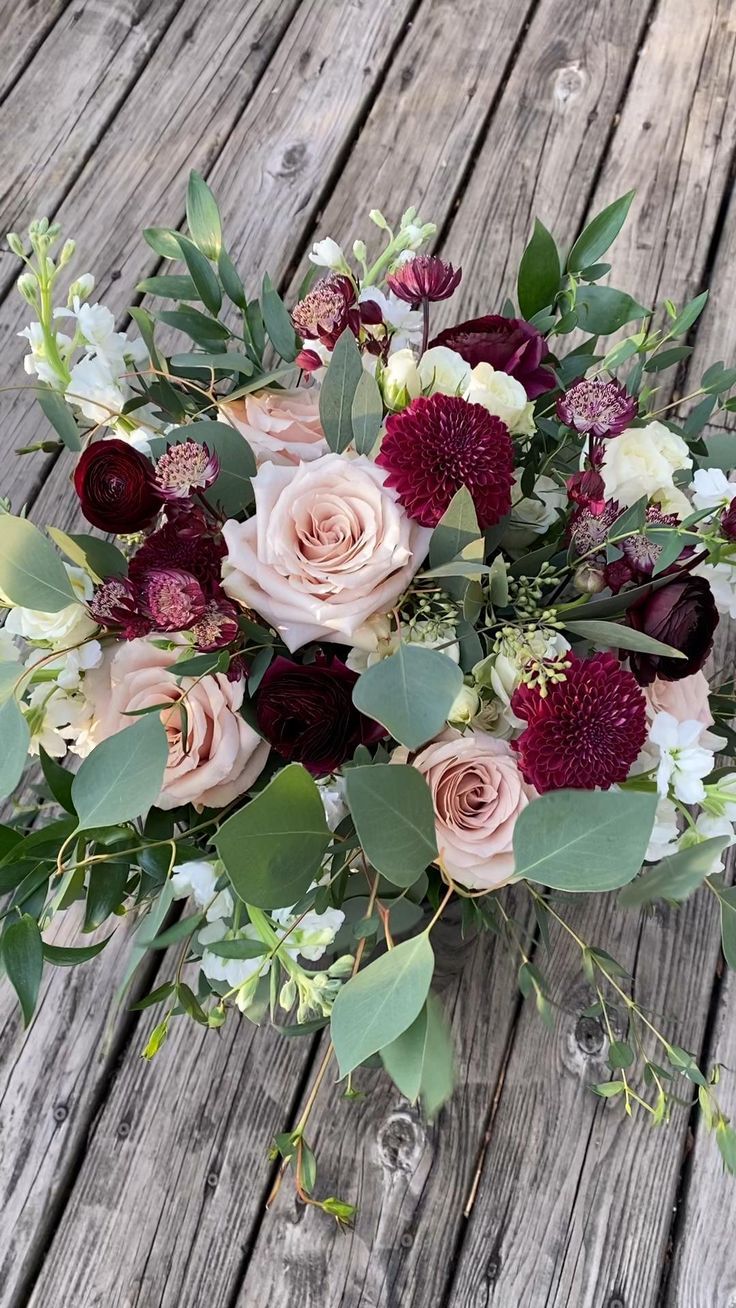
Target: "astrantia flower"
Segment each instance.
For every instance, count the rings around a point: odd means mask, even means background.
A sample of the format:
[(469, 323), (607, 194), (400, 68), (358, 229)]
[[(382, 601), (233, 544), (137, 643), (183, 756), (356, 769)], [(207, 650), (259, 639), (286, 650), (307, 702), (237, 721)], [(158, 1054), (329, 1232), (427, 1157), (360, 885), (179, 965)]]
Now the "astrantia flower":
[(619, 435), (637, 415), (637, 402), (635, 397), (629, 396), (623, 386), (615, 380), (605, 382), (599, 379), (582, 380), (576, 383), (557, 400), (557, 415), (562, 422), (582, 434), (588, 434), (598, 437), (611, 437)]
[(428, 398), (420, 397), (401, 413), (392, 415), (387, 419), (386, 431), (376, 463), (388, 471), (387, 485), (395, 489), (409, 515), (424, 526), (433, 527), (438, 523), (456, 491), (464, 485), (470, 490), (482, 530), (496, 523), (510, 510), (513, 478), (513, 447), (506, 425), (480, 405), (468, 403), (458, 397), (438, 394)]
[(601, 514), (605, 505), (605, 486), (600, 473), (593, 469), (588, 469), (573, 473), (566, 482), (567, 497), (574, 502), (587, 508), (591, 508), (595, 514)]
[[(615, 593), (627, 582), (642, 584), (652, 576), (654, 568), (661, 555), (663, 546), (646, 534), (634, 534), (618, 542), (624, 556), (607, 569), (606, 577)], [(649, 505), (646, 511), (646, 522), (651, 525), (666, 527), (674, 527), (678, 521), (677, 514), (663, 514), (656, 505)]]
[(317, 777), (334, 771), (352, 755), (358, 745), (374, 743), (387, 734), (382, 726), (359, 713), (352, 703), (352, 689), (359, 677), (340, 660), (322, 655), (314, 664), (302, 665), (278, 656), (264, 675), (256, 697), (257, 722), (263, 735), (284, 759), (301, 763)]
[(460, 283), (463, 271), (435, 256), (418, 255), (399, 266), (386, 279), (387, 285), (394, 294), (407, 303), (416, 304), (423, 300), (435, 302), (449, 298)]
[(164, 525), (147, 537), (130, 561), (129, 574), (132, 581), (139, 582), (151, 569), (162, 568), (181, 569), (195, 576), (207, 594), (219, 593), (221, 562), (227, 550), (220, 534), (215, 530), (203, 509), (169, 500), (166, 511), (167, 519)]
[(294, 306), (291, 317), (296, 330), (303, 338), (319, 340), (329, 349), (333, 348), (342, 331), (350, 324), (357, 333), (359, 317), (355, 304), (355, 289), (350, 279), (342, 275), (331, 274), (317, 282), (307, 296)]
[(110, 630), (119, 630), (125, 640), (131, 640), (149, 633), (151, 629), (151, 621), (139, 611), (137, 591), (129, 579), (113, 577), (104, 581), (96, 589), (88, 605), (91, 615), (100, 626)]
[(569, 542), (578, 556), (588, 555), (593, 551), (603, 547), (613, 524), (620, 515), (621, 510), (615, 501), (593, 502), (582, 506), (574, 513), (568, 526)]
[(523, 386), (529, 399), (533, 399), (556, 386), (554, 372), (539, 365), (547, 350), (546, 343), (540, 332), (531, 324), (521, 319), (506, 318), (501, 315), (488, 315), (477, 319), (467, 321), (442, 332), (430, 342), (430, 346), (446, 346), (460, 354), (472, 366), (484, 362), (516, 378)]
[(606, 789), (626, 778), (647, 737), (646, 706), (644, 697), (635, 679), (611, 653), (605, 651), (585, 660), (568, 654), (570, 664), (563, 681), (549, 684), (544, 698), (537, 687), (521, 685), (512, 698), (512, 711), (529, 725), (512, 747), (517, 751), (521, 774), (541, 792), (565, 788), (588, 789)]
[(711, 589), (704, 577), (687, 574), (676, 576), (666, 585), (629, 606), (626, 612), (626, 621), (628, 625), (681, 652), (684, 657), (632, 652), (630, 656), (630, 666), (638, 682), (645, 687), (658, 677), (668, 680), (677, 680), (697, 672), (704, 664), (712, 647), (714, 631), (718, 623), (718, 613)]
[(220, 461), (215, 451), (210, 452), (207, 445), (193, 440), (187, 440), (171, 445), (158, 459), (155, 468), (156, 486), (161, 499), (185, 499), (196, 491), (205, 491), (215, 482), (220, 470)]
[(237, 611), (234, 605), (224, 598), (210, 602), (203, 614), (191, 629), (192, 637), (197, 648), (205, 653), (226, 647), (234, 641), (238, 633)]
[(159, 500), (156, 489), (153, 468), (147, 458), (124, 441), (113, 438), (91, 444), (80, 455), (74, 474), (74, 486), (80, 500), (82, 511), (89, 522), (106, 532), (133, 533), (150, 524), (159, 509)]
[(162, 632), (187, 630), (203, 617), (206, 606), (206, 600), (200, 584), (196, 577), (180, 569), (155, 569), (145, 574), (140, 587), (140, 607), (144, 615), (150, 618), (155, 629)]

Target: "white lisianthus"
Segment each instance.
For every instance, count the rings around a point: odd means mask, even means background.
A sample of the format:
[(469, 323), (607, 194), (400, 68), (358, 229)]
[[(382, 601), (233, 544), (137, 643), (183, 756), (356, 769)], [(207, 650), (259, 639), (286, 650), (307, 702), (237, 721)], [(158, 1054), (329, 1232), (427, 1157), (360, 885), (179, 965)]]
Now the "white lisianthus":
[(45, 643), (59, 647), (83, 641), (97, 629), (97, 624), (92, 620), (82, 602), (90, 599), (93, 592), (92, 579), (81, 569), (66, 563), (65, 568), (73, 589), (81, 602), (73, 602), (63, 609), (55, 613), (46, 613), (19, 606), (12, 608), (6, 620), (6, 630), (12, 634), (20, 636), (34, 644)]
[(702, 564), (693, 569), (693, 573), (702, 577), (709, 583), (717, 609), (723, 615), (727, 615), (732, 619), (736, 619), (736, 565), (724, 561), (714, 565)]
[(525, 389), (517, 379), (508, 374), (493, 368), (488, 362), (481, 362), (472, 369), (464, 397), (468, 402), (480, 404), (504, 423), (512, 434), (529, 435), (534, 431), (533, 406), (529, 403)]
[(418, 368), (423, 393), (430, 394), (465, 395), (470, 384), (471, 372), (470, 366), (459, 353), (445, 346), (436, 346), (424, 352), (419, 361)]
[(380, 388), (387, 408), (397, 410), (403, 408), (411, 401), (421, 395), (422, 383), (414, 354), (410, 348), (403, 348), (390, 355), (380, 377)]
[(692, 467), (692, 460), (686, 442), (662, 423), (655, 420), (640, 428), (627, 428), (617, 437), (606, 442), (601, 470), (607, 499), (617, 499), (621, 506), (631, 506), (645, 495), (650, 499), (660, 491), (673, 486), (673, 472)]
[(479, 711), (481, 706), (480, 696), (473, 686), (463, 685), (454, 700), (447, 717), (448, 724), (460, 729), (469, 726)]
[(679, 831), (677, 810), (672, 800), (666, 797), (660, 797), (656, 808), (654, 822), (644, 860), (651, 862), (656, 862), (677, 852)]
[(692, 493), (692, 502), (695, 509), (704, 509), (709, 508), (718, 509), (728, 506), (736, 495), (736, 482), (730, 482), (723, 471), (719, 468), (700, 468), (694, 474), (693, 479), (689, 488)]
[(566, 493), (552, 478), (543, 475), (536, 480), (532, 497), (523, 497), (521, 491), (521, 471), (515, 474), (511, 493), (512, 503), (512, 510), (508, 526), (504, 535), (504, 544), (514, 551), (522, 550), (531, 543), (536, 535), (542, 535), (557, 521), (558, 515), (557, 510), (564, 507), (567, 502)]
[(703, 723), (695, 720), (680, 722), (670, 713), (660, 712), (655, 715), (649, 733), (650, 742), (659, 747), (660, 754), (657, 769), (657, 787), (659, 795), (665, 798), (671, 789), (676, 798), (687, 804), (701, 803), (705, 796), (703, 780), (714, 768), (714, 752), (704, 747), (701, 742), (705, 728)]
[(344, 252), (337, 242), (330, 238), (324, 238), (314, 244), (308, 257), (312, 264), (340, 272), (347, 271), (347, 263)]
[(120, 415), (126, 397), (108, 362), (100, 357), (82, 359), (72, 367), (69, 383), (66, 392), (66, 398), (71, 405), (79, 408), (84, 417), (93, 423), (108, 424), (114, 423)]

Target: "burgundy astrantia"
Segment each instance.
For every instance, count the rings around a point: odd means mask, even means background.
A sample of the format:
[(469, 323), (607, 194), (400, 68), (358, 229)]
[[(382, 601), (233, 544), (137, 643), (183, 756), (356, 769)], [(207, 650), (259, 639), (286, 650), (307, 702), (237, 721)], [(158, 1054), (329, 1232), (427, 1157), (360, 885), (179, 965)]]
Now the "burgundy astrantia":
[(617, 436), (633, 421), (637, 413), (637, 399), (628, 394), (623, 386), (615, 380), (604, 381), (600, 379), (581, 379), (558, 398), (556, 408), (560, 421), (582, 434), (586, 434), (600, 438)]
[(348, 325), (358, 335), (360, 317), (356, 302), (355, 288), (350, 278), (339, 274), (330, 274), (317, 282), (307, 295), (294, 306), (291, 317), (295, 328), (302, 338), (318, 340), (328, 349), (333, 349), (338, 338)]
[[(625, 583), (642, 584), (652, 576), (654, 568), (662, 553), (662, 545), (647, 535), (642, 533), (629, 536), (617, 543), (622, 552), (623, 557), (608, 565), (606, 572), (606, 581), (615, 594)], [(651, 505), (646, 508), (645, 520), (650, 526), (674, 527), (678, 522), (677, 514), (665, 514), (655, 505)]]
[(134, 533), (150, 525), (160, 508), (160, 500), (157, 492), (152, 464), (142, 453), (126, 442), (116, 437), (91, 443), (80, 455), (74, 474), (74, 486), (79, 498), (83, 514), (91, 524), (104, 531), (125, 534)]
[(573, 473), (566, 482), (566, 489), (569, 500), (590, 509), (595, 513), (601, 514), (605, 505), (605, 485), (601, 474), (592, 468)]
[(140, 581), (149, 570), (159, 568), (180, 569), (196, 577), (207, 595), (220, 592), (221, 562), (226, 553), (226, 547), (221, 535), (203, 509), (187, 503), (173, 501), (168, 503), (165, 523), (146, 538), (138, 548), (130, 562), (129, 572), (132, 582)]
[(674, 682), (701, 670), (710, 653), (719, 617), (711, 589), (705, 578), (681, 573), (659, 589), (653, 590), (626, 610), (626, 621), (629, 626), (681, 652), (685, 658), (634, 652), (629, 658), (632, 671), (640, 685), (648, 685), (657, 678)]
[(435, 256), (417, 255), (398, 267), (386, 279), (389, 289), (401, 300), (411, 304), (417, 304), (424, 300), (432, 302), (440, 301), (450, 297), (460, 283), (462, 276), (462, 270)]
[(578, 557), (589, 556), (595, 551), (603, 548), (613, 524), (620, 515), (621, 509), (616, 501), (609, 500), (604, 502), (596, 501), (581, 505), (573, 514), (568, 524), (566, 535), (573, 550)]
[(428, 398), (419, 397), (401, 412), (390, 416), (386, 423), (386, 431), (376, 463), (388, 471), (387, 485), (394, 489), (410, 517), (425, 526), (433, 527), (438, 523), (457, 490), (465, 484), (472, 495), (480, 527), (484, 529), (497, 523), (510, 509), (514, 466), (513, 447), (507, 426), (481, 405), (468, 403), (459, 397), (437, 394)]
[(203, 617), (206, 607), (206, 599), (200, 583), (195, 576), (181, 569), (169, 568), (156, 568), (147, 572), (140, 582), (138, 593), (139, 607), (144, 616), (149, 618), (154, 629), (161, 632), (171, 632), (187, 630)]
[(350, 758), (359, 744), (373, 744), (387, 734), (381, 725), (359, 713), (352, 703), (352, 689), (359, 676), (336, 657), (320, 654), (313, 664), (302, 665), (280, 656), (275, 659), (263, 677), (256, 696), (256, 711), (259, 728), (276, 752), (289, 761), (301, 762), (314, 776), (328, 775)]
[(495, 369), (514, 376), (523, 386), (529, 399), (534, 399), (557, 385), (552, 370), (541, 366), (542, 359), (548, 352), (547, 344), (539, 331), (531, 324), (521, 319), (506, 318), (501, 315), (488, 315), (483, 317), (467, 321), (442, 332), (430, 342), (430, 346), (442, 345), (457, 351), (472, 367), (481, 362), (487, 362)]
[(647, 737), (646, 704), (643, 694), (633, 675), (608, 651), (583, 660), (572, 654), (567, 655), (570, 665), (562, 682), (549, 683), (545, 697), (537, 687), (520, 686), (512, 697), (512, 711), (528, 724), (521, 736), (513, 742), (522, 776), (541, 793), (564, 788), (583, 789), (607, 789), (626, 778)]
[(110, 577), (96, 587), (88, 606), (91, 615), (96, 622), (106, 629), (119, 631), (121, 636), (128, 641), (148, 634), (152, 628), (150, 620), (139, 611), (138, 596), (136, 588), (128, 578)]
[(161, 498), (166, 500), (185, 499), (194, 493), (204, 491), (210, 487), (219, 475), (220, 461), (215, 451), (211, 452), (206, 444), (191, 439), (171, 445), (158, 459), (155, 466), (156, 489)]
[(223, 597), (208, 603), (202, 616), (191, 628), (191, 636), (197, 648), (205, 653), (224, 648), (232, 643), (238, 635), (238, 612), (234, 605)]

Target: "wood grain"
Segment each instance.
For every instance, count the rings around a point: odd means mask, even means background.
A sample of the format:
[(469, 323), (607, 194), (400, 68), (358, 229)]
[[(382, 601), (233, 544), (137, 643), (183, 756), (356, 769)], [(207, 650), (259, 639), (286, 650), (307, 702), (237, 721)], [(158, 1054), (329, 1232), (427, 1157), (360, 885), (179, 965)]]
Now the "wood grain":
[(4, 101), (16, 81), (32, 58), (70, 0), (47, 0), (40, 5), (37, 0), (3, 0), (0, 4), (0, 30), (4, 34), (0, 51), (0, 104)]

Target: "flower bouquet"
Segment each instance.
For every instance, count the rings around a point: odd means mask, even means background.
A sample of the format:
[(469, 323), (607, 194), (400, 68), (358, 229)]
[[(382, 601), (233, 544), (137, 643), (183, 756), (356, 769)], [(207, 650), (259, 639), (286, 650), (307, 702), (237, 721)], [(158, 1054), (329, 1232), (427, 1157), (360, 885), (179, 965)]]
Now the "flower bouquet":
[[(693, 1083), (727, 1166), (736, 1167), (736, 1137), (716, 1099), (718, 1069), (702, 1069), (631, 996), (623, 971), (601, 946), (581, 940), (564, 915), (569, 895), (617, 891), (621, 908), (683, 899), (703, 886), (721, 902), (725, 958), (736, 963), (736, 897), (720, 864), (736, 820), (736, 774), (715, 764), (715, 750), (733, 748), (734, 682), (703, 675), (720, 614), (736, 616), (736, 485), (729, 481), (732, 436), (702, 438), (714, 409), (731, 409), (736, 372), (714, 363), (684, 402), (669, 399), (705, 297), (652, 309), (606, 283), (605, 255), (633, 199), (627, 194), (594, 218), (564, 257), (539, 221), (519, 265), (516, 304), (452, 325), (446, 304), (461, 284), (461, 269), (423, 250), (436, 230), (408, 209), (395, 232), (377, 209), (370, 214), (380, 248), (317, 241), (303, 286), (287, 305), (266, 275), (258, 296), (249, 295), (224, 243), (217, 201), (200, 175), (190, 176), (186, 233), (151, 227), (143, 235), (165, 269), (136, 288), (162, 308), (129, 310), (137, 335), (118, 332), (111, 312), (93, 299), (93, 277), (65, 277), (74, 249), (46, 219), (7, 241), (25, 266), (17, 285), (32, 310), (25, 367), (57, 438), (40, 448), (72, 453), (78, 506), (94, 532), (40, 531), (17, 505), (0, 511), (1, 794), (16, 800), (0, 838), (3, 966), (29, 1024), (45, 966), (82, 964), (101, 952), (121, 919), (132, 919), (131, 985), (145, 951), (173, 947), (166, 980), (132, 1005), (156, 1011), (143, 1056), (153, 1058), (180, 1017), (217, 1029), (237, 1013), (297, 1036), (329, 1028), (317, 1086), (332, 1068), (350, 1097), (365, 1065), (382, 1064), (402, 1094), (434, 1116), (452, 1092), (452, 1041), (433, 982), (433, 930), (453, 900), (456, 931), (494, 930), (517, 959), (519, 986), (548, 1020), (553, 1006), (535, 943), (511, 903), (531, 900), (541, 944), (552, 919), (575, 939), (609, 1042), (610, 1079), (592, 1089), (662, 1123), (681, 1084)], [(307, 1127), (316, 1087), (298, 1124), (273, 1143), (302, 1198), (347, 1222), (352, 1204), (319, 1194)], [(53, 944), (53, 917), (77, 912), (79, 944)]]

